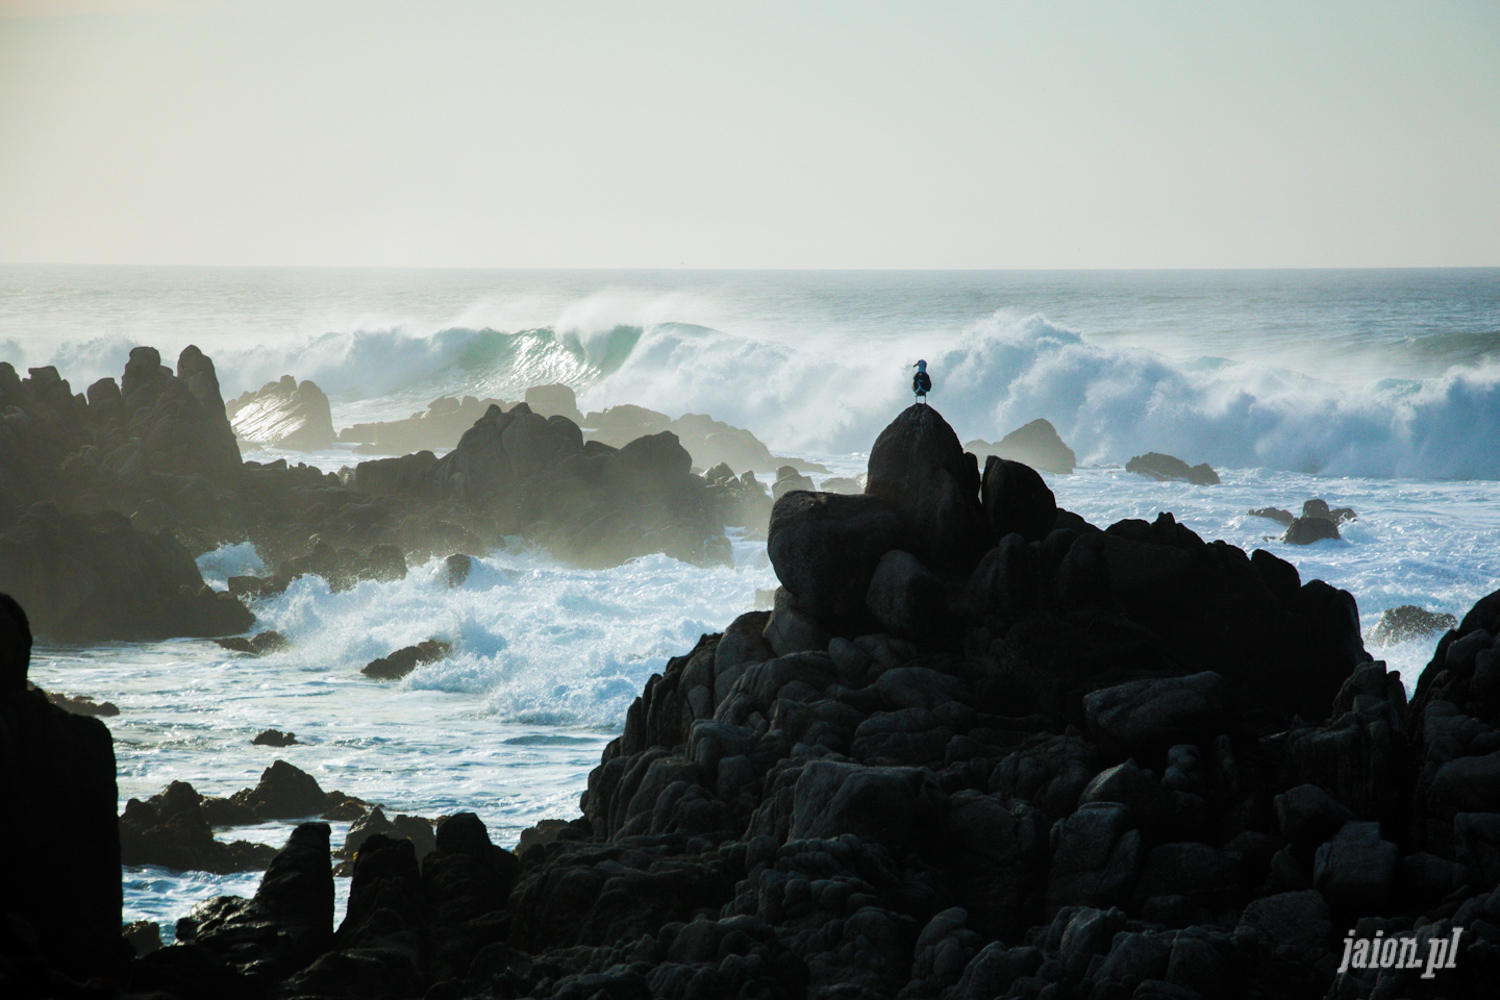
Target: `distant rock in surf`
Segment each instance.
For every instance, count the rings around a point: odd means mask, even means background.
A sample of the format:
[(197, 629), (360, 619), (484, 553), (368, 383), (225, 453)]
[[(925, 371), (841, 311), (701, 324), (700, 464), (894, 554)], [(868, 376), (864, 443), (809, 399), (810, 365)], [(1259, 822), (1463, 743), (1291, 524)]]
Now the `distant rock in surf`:
[(361, 671), (363, 675), (382, 680), (391, 680), (403, 677), (415, 670), (417, 666), (435, 662), (447, 656), (451, 649), (451, 643), (433, 639), (411, 646), (406, 647), (370, 662)]
[(356, 424), (343, 428), (338, 435), (339, 442), (356, 444), (356, 451), (362, 454), (401, 455), (420, 451), (437, 452), (452, 449), (463, 433), (494, 404), (506, 409), (512, 404), (500, 399), (466, 396), (461, 399), (450, 397), (441, 397), (431, 402), (425, 412), (414, 413), (404, 420)]
[(266, 729), (251, 740), (252, 745), (270, 746), (278, 748), (296, 745), (300, 745), (293, 732), (285, 732), (275, 729)]
[(299, 383), (292, 375), (284, 375), (279, 381), (269, 382), (256, 392), (247, 391), (225, 405), (225, 412), (238, 438), (243, 441), (294, 451), (324, 451), (330, 449), (336, 440), (328, 397), (309, 379)]
[(815, 487), (812, 479), (798, 471), (795, 467), (788, 465), (777, 469), (776, 478), (772, 486), (771, 493), (773, 500), (779, 499), (787, 493), (793, 490), (801, 490), (812, 491)]
[(1295, 517), (1288, 526), (1281, 539), (1284, 543), (1302, 545), (1328, 539), (1341, 539), (1337, 524), (1329, 518), (1314, 516)]
[(1331, 508), (1326, 501), (1320, 498), (1313, 498), (1304, 502), (1302, 516), (1329, 520), (1338, 525), (1359, 519), (1357, 515), (1353, 509), (1347, 507)]
[(621, 404), (604, 410), (587, 412), (581, 423), (587, 440), (601, 442), (619, 447), (638, 437), (671, 431), (690, 454), (694, 465), (705, 469), (723, 463), (734, 469), (773, 473), (781, 466), (791, 466), (797, 472), (827, 472), (826, 468), (816, 463), (792, 458), (773, 456), (768, 448), (748, 430), (735, 427), (704, 414), (689, 414), (673, 419), (662, 413), (635, 404)]
[[(216, 639), (216, 644), (228, 650), (255, 656), (260, 656), (286, 648), (291, 644), (280, 633), (273, 630), (266, 630), (248, 639), (242, 636)], [(238, 585), (240, 594), (248, 593), (249, 589), (243, 582)], [(231, 579), (243, 580), (248, 578), (237, 577)]]
[[(1304, 501), (1301, 518), (1318, 519), (1338, 525), (1359, 519), (1354, 510), (1348, 507), (1332, 508), (1321, 497)], [(1248, 510), (1247, 515), (1267, 518), (1289, 527), (1299, 518), (1289, 511), (1273, 507)], [(1299, 537), (1305, 536), (1315, 540), (1320, 537), (1338, 537), (1337, 533), (1330, 536), (1326, 534), (1326, 530), (1317, 525), (1299, 529)]]
[(1023, 463), (1035, 469), (1058, 474), (1071, 474), (1076, 466), (1076, 456), (1061, 438), (1052, 424), (1044, 418), (1038, 418), (1009, 433), (998, 442), (991, 443), (978, 439), (965, 443), (964, 448), (973, 453), (982, 461), (990, 455)]
[(1178, 481), (1201, 485), (1215, 485), (1221, 483), (1217, 474), (1206, 462), (1190, 467), (1182, 460), (1166, 454), (1151, 452), (1144, 455), (1131, 458), (1126, 465), (1126, 471), (1150, 477), (1159, 481)]
[(1365, 636), (1365, 642), (1371, 646), (1383, 647), (1425, 638), (1456, 628), (1459, 620), (1451, 614), (1428, 611), (1413, 604), (1382, 610), (1375, 624)]

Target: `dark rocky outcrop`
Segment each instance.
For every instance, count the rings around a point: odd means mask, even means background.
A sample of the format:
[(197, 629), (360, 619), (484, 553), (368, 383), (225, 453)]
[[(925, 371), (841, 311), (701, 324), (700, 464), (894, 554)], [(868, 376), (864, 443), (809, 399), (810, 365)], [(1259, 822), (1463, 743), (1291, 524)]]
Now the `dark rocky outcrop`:
[(254, 618), (233, 596), (207, 588), (191, 556), (170, 533), (138, 531), (124, 516), (108, 511), (89, 517), (69, 515), (49, 503), (33, 504), (0, 535), (0, 587), (14, 594), (29, 611), (36, 632), (59, 640), (84, 642), (118, 638), (153, 639), (174, 636), (211, 636), (243, 632)]
[(39, 691), (52, 704), (72, 714), (97, 717), (112, 717), (120, 715), (119, 707), (110, 701), (99, 702), (89, 695), (71, 696), (62, 693), (41, 691), (28, 681), (27, 689)]
[[(227, 543), (252, 542), (270, 572), (263, 577), (237, 577), (231, 587), (236, 598), (275, 594), (300, 575), (320, 575), (336, 589), (404, 573), (406, 562), (459, 552), (482, 553), (520, 534), (573, 562), (602, 567), (656, 551), (700, 563), (727, 563), (732, 550), (723, 530), (729, 517), (759, 533), (769, 506), (752, 479), (719, 490), (691, 472), (693, 458), (669, 432), (635, 437), (617, 447), (585, 439), (575, 420), (562, 412), (546, 416), (521, 403), (506, 411), (478, 399), (433, 404), (448, 432), (442, 460), (429, 450), (365, 463), (334, 475), (302, 464), (242, 462), (211, 361), (193, 346), (182, 351), (175, 374), (150, 347), (134, 348), (121, 380), (103, 379), (76, 396), (54, 368), (35, 369), (23, 380), (10, 364), (0, 364), (0, 580), (26, 600), (39, 634), (82, 641), (244, 633), (252, 619), (237, 601), (204, 591), (191, 558)], [(277, 443), (317, 448), (326, 445), (325, 400), (309, 385), (277, 384), (233, 407), (242, 425), (256, 414), (298, 421), (314, 408), (318, 418)], [(557, 387), (538, 387), (537, 406), (577, 413)], [(701, 430), (710, 437), (722, 431), (710, 421)]]
[(225, 413), (239, 440), (295, 451), (322, 451), (332, 448), (336, 439), (328, 398), (316, 384), (307, 379), (299, 383), (290, 375), (284, 375), (279, 381), (266, 383), (259, 391), (248, 391), (225, 405)]
[(271, 847), (243, 841), (225, 842), (215, 839), (204, 797), (186, 782), (176, 781), (148, 800), (130, 799), (119, 819), (121, 863), (131, 866), (154, 865), (180, 871), (194, 870), (220, 874), (264, 869), (276, 852)]
[(1176, 457), (1160, 453), (1151, 452), (1144, 455), (1133, 457), (1126, 463), (1126, 471), (1150, 477), (1159, 481), (1178, 481), (1201, 485), (1217, 485), (1220, 481), (1218, 475), (1206, 462), (1193, 467)]
[(1341, 537), (1336, 523), (1328, 518), (1318, 517), (1297, 517), (1291, 521), (1281, 539), (1284, 543), (1303, 545), (1326, 539), (1337, 540)]
[(11, 596), (0, 593), (0, 796), (6, 819), (0, 826), (0, 907), (6, 925), (0, 939), (0, 991), (9, 996), (56, 995), (67, 991), (49, 978), (48, 970), (76, 980), (117, 975), (128, 954), (121, 935), (120, 843), (116, 823), (117, 798), (113, 744), (109, 730), (97, 719), (76, 715), (49, 703), (44, 693), (26, 686), (33, 637), (26, 614)]
[(979, 439), (965, 443), (964, 448), (984, 460), (991, 456), (1022, 463), (1035, 469), (1057, 474), (1071, 474), (1076, 466), (1076, 457), (1073, 451), (1064, 443), (1053, 425), (1045, 419), (1038, 418), (1007, 434), (1000, 441), (993, 444)]
[(948, 572), (967, 572), (993, 543), (993, 532), (979, 500), (981, 478), (975, 457), (964, 451), (951, 427), (933, 407), (916, 404), (906, 409), (879, 435), (870, 453), (866, 494), (881, 499), (895, 512), (914, 542), (913, 553), (933, 568)]
[(451, 649), (451, 643), (433, 639), (398, 650), (385, 657), (377, 658), (366, 665), (361, 672), (366, 676), (381, 680), (399, 679), (413, 671), (417, 666), (435, 662), (447, 656)]
[[(970, 545), (982, 484), (906, 448), (881, 458), (884, 499), (791, 491), (776, 504), (769, 547), (781, 583), (774, 612), (748, 612), (653, 674), (589, 778), (579, 818), (527, 832), (520, 859), (495, 847), (474, 815), (444, 819), (422, 864), (412, 843), (373, 831), (357, 851), (347, 920), (332, 934), (327, 827), (300, 826), (253, 900), (212, 900), (181, 924), (178, 943), (137, 962), (132, 989), (158, 988), (165, 971), (229, 997), (234, 983), (284, 997), (739, 997), (978, 1000), (1000, 997), (1152, 998), (1489, 996), (1500, 962), (1500, 592), (1481, 601), (1440, 642), (1408, 705), (1402, 680), (1363, 651), (1354, 599), (1271, 555), (1204, 541), (1169, 515), (1098, 529), (1062, 510), (1041, 539), (1008, 532), (969, 565), (930, 557)], [(1425, 982), (1416, 970), (1337, 969), (1345, 933), (1459, 941), (1454, 967)]]
[(264, 730), (251, 740), (252, 745), (259, 745), (276, 747), (297, 746), (299, 742), (292, 731), (283, 732), (274, 728)]
[(1457, 627), (1458, 619), (1451, 614), (1428, 611), (1415, 605), (1405, 605), (1381, 611), (1375, 624), (1365, 636), (1365, 643), (1374, 646), (1387, 646), (1430, 637)]

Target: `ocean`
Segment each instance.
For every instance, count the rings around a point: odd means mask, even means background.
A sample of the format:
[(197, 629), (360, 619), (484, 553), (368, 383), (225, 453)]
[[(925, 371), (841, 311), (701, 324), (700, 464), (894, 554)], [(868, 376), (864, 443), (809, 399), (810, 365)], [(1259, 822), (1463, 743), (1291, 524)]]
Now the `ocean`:
[[(0, 358), (22, 369), (55, 363), (76, 390), (122, 371), (130, 347), (149, 343), (170, 359), (191, 342), (214, 358), (226, 399), (286, 374), (317, 382), (331, 397), (335, 426), (406, 417), (441, 395), (519, 398), (527, 386), (560, 381), (576, 388), (583, 411), (630, 402), (671, 414), (704, 413), (753, 431), (777, 453), (821, 461), (833, 475), (857, 474), (878, 431), (908, 403), (911, 364), (925, 358), (936, 384), (931, 399), (963, 439), (994, 440), (1038, 416), (1050, 420), (1079, 457), (1074, 475), (1045, 475), (1060, 504), (1100, 525), (1168, 510), (1205, 538), (1267, 549), (1355, 596), (1367, 630), (1382, 610), (1409, 603), (1457, 615), (1500, 585), (1500, 269), (1376, 271), (992, 272), (638, 272), (76, 267), (0, 265)], [(35, 649), (31, 677), (45, 689), (112, 701), (121, 804), (181, 779), (214, 796), (250, 787), (278, 756), (313, 774), (322, 786), (425, 817), (472, 810), (507, 847), (537, 819), (573, 817), (589, 771), (649, 676), (707, 632), (719, 631), (776, 582), (761, 543), (735, 538), (733, 566), (693, 567), (657, 554), (611, 570), (576, 570), (517, 540), (481, 558), (463, 587), (449, 590), (432, 562), (394, 583), (366, 582), (338, 594), (310, 576), (255, 608), (259, 624), (288, 636), (291, 648), (254, 660), (200, 640)], [(147, 867), (124, 870), (126, 917), (172, 923), (203, 897), (254, 892), (260, 873), (219, 877)], [(1268, 505), (1294, 510), (1312, 496), (1359, 512), (1340, 540), (1284, 546), (1278, 524), (1246, 513)], [(372, 682), (358, 672), (368, 660), (431, 637), (451, 641), (454, 654), (397, 682)], [(1154, 482), (1123, 471), (1126, 460), (1149, 450), (1215, 466), (1223, 483), (1209, 487)], [(260, 566), (254, 548), (241, 543), (198, 558), (211, 585)], [(1413, 686), (1434, 641), (1370, 648)], [(246, 451), (336, 469), (362, 457), (342, 449), (315, 455)], [(218, 834), (280, 845), (291, 824), (268, 824)], [(295, 731), (300, 745), (278, 750), (249, 743), (266, 727)]]

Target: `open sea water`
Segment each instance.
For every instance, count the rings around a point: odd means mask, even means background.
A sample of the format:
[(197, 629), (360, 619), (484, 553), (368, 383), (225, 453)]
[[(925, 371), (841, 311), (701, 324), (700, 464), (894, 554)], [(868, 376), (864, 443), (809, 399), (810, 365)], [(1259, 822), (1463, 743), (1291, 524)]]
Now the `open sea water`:
[[(1356, 596), (1367, 629), (1381, 610), (1407, 603), (1459, 615), (1500, 581), (1500, 269), (1399, 271), (756, 273), (97, 268), (0, 265), (0, 357), (20, 369), (54, 363), (79, 392), (96, 378), (120, 375), (131, 346), (152, 344), (169, 360), (191, 342), (213, 357), (227, 399), (285, 374), (314, 379), (332, 398), (335, 425), (408, 416), (442, 394), (519, 398), (528, 385), (563, 381), (578, 390), (581, 410), (633, 401), (673, 415), (698, 411), (752, 430), (777, 452), (820, 460), (837, 476), (861, 472), (873, 437), (908, 402), (911, 364), (925, 357), (936, 382), (931, 400), (962, 438), (994, 440), (1035, 417), (1047, 417), (1080, 457), (1077, 474), (1046, 477), (1061, 503), (1099, 525), (1169, 510), (1205, 538), (1267, 549)], [(704, 569), (654, 555), (611, 570), (575, 570), (517, 541), (482, 558), (463, 587), (447, 589), (436, 564), (414, 566), (407, 579), (334, 593), (307, 577), (253, 610), (293, 645), (255, 660), (198, 640), (35, 649), (31, 676), (46, 689), (112, 701), (121, 804), (181, 779), (214, 796), (251, 786), (278, 756), (312, 773), (323, 786), (425, 817), (471, 809), (507, 847), (537, 819), (573, 817), (588, 774), (648, 677), (706, 633), (720, 630), (776, 582), (761, 544), (736, 540), (734, 566)], [(254, 892), (260, 873), (224, 877), (132, 867), (124, 871), (126, 916), (172, 923), (203, 897)], [(1268, 505), (1294, 510), (1315, 495), (1360, 513), (1338, 541), (1285, 547), (1277, 524), (1246, 513)], [(1214, 465), (1224, 482), (1211, 488), (1149, 481), (1122, 471), (1126, 459), (1151, 449)], [(453, 642), (454, 654), (395, 683), (372, 682), (358, 673), (368, 660), (430, 637)], [(260, 566), (252, 546), (236, 544), (198, 559), (212, 585)], [(1432, 641), (1371, 649), (1414, 684)], [(221, 831), (219, 835), (281, 844), (290, 823)], [(267, 726), (296, 732), (300, 745), (278, 750), (249, 744)], [(335, 469), (359, 457), (339, 451), (285, 457)]]

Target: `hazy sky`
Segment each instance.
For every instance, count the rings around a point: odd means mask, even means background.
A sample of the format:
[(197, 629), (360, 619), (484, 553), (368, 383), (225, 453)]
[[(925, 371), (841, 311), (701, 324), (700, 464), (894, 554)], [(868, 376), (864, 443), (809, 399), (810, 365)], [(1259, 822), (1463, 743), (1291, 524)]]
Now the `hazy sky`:
[(0, 260), (18, 262), (579, 267), (892, 268), (1242, 267), (1500, 265), (1500, 2), (1290, 3), (628, 2), (152, 2), (124, 0), (0, 0)]

